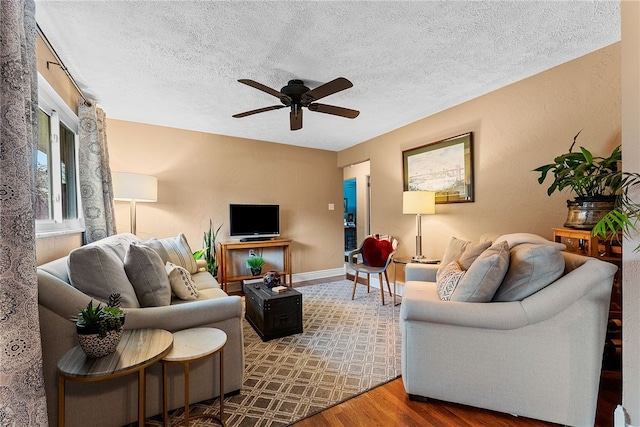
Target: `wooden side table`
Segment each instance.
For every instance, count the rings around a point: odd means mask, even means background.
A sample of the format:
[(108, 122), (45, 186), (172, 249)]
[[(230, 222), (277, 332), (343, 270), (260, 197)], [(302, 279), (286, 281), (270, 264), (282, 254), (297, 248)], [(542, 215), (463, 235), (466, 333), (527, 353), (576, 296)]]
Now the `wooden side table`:
[(79, 345), (68, 351), (58, 362), (58, 426), (63, 427), (65, 423), (65, 381), (86, 382), (96, 382), (115, 378), (136, 372), (138, 373), (138, 426), (145, 426), (145, 402), (146, 396), (145, 371), (146, 367), (161, 359), (171, 350), (173, 339), (171, 332), (159, 329), (136, 329), (134, 330), (125, 330), (122, 338), (115, 352), (107, 356), (96, 358), (88, 358)]
[(282, 275), (284, 285), (287, 285), (287, 276), (289, 276), (288, 280), (289, 286), (293, 286), (292, 282), (291, 239), (284, 239), (278, 238), (278, 239), (259, 241), (234, 241), (220, 242), (218, 279), (224, 291), (227, 292), (227, 283), (232, 282), (256, 278), (258, 276), (246, 275), (233, 275), (233, 255), (235, 251), (242, 250), (273, 248), (280, 248), (282, 252), (283, 269), (278, 272)]
[(169, 423), (168, 410), (167, 369), (169, 364), (182, 364), (184, 368), (184, 420), (175, 425), (184, 423), (185, 427), (189, 426), (190, 415), (189, 410), (189, 367), (190, 363), (219, 353), (220, 417), (210, 414), (199, 414), (192, 417), (192, 419), (201, 418), (210, 418), (217, 419), (224, 426), (226, 425), (224, 419), (224, 347), (228, 338), (224, 331), (213, 328), (193, 328), (179, 331), (174, 333), (174, 341), (173, 350), (162, 359), (163, 369), (163, 425), (167, 427)]

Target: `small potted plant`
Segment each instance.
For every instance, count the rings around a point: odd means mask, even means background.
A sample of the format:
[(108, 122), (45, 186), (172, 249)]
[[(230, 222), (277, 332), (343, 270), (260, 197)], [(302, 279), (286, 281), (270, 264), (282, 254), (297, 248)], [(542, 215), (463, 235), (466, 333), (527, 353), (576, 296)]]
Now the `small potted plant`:
[(122, 336), (125, 313), (120, 307), (120, 301), (121, 297), (119, 293), (112, 293), (109, 297), (108, 304), (104, 306), (100, 303), (94, 307), (92, 299), (85, 308), (81, 309), (77, 317), (72, 318), (76, 323), (76, 328), (80, 345), (87, 356), (93, 358), (105, 356), (115, 351), (119, 343)]
[(207, 263), (207, 271), (214, 276), (217, 276), (218, 266), (216, 255), (216, 240), (219, 232), (222, 226), (222, 224), (213, 232), (213, 224), (210, 218), (210, 226), (208, 232), (203, 232), (203, 248), (197, 251), (193, 254), (195, 259), (204, 259)]
[(264, 264), (265, 264), (265, 259), (260, 256), (253, 256), (248, 258), (247, 263), (248, 267), (250, 268), (252, 276), (256, 276), (261, 275), (261, 271)]

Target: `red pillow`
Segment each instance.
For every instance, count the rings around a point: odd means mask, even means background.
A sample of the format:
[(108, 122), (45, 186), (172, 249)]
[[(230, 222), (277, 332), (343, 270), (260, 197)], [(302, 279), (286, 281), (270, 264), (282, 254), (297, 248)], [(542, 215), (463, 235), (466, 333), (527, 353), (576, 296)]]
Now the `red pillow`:
[(388, 257), (391, 252), (393, 252), (393, 247), (391, 242), (387, 240), (381, 240), (374, 237), (367, 237), (363, 243), (362, 248), (362, 252), (364, 264), (373, 267), (383, 267), (386, 263)]

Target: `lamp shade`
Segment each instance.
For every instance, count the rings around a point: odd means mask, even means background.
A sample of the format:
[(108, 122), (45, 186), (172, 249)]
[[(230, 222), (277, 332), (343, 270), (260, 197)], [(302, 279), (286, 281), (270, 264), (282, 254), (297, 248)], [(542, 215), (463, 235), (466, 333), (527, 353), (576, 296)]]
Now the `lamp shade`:
[(153, 176), (131, 173), (113, 172), (112, 179), (114, 196), (114, 200), (124, 201), (157, 202), (157, 178)]
[(435, 214), (435, 192), (427, 191), (403, 191), (403, 214)]

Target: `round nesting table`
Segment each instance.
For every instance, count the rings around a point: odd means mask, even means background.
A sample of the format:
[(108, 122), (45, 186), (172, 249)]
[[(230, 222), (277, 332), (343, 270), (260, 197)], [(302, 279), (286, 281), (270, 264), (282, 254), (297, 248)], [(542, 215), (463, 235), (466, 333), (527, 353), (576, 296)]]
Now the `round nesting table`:
[(122, 338), (115, 352), (109, 355), (97, 358), (88, 358), (79, 345), (68, 351), (60, 360), (57, 366), (58, 370), (58, 426), (63, 427), (65, 423), (65, 381), (88, 382), (103, 381), (136, 372), (138, 373), (138, 426), (145, 426), (145, 368), (154, 363), (167, 354), (171, 348), (173, 340), (170, 332), (159, 329), (135, 329), (124, 331)]
[(189, 411), (189, 364), (194, 362), (219, 353), (219, 363), (220, 413), (219, 417), (212, 414), (197, 414), (190, 418), (215, 418), (225, 427), (224, 417), (224, 347), (228, 338), (224, 331), (213, 328), (192, 328), (173, 333), (173, 349), (161, 361), (163, 365), (163, 425), (167, 427), (169, 422), (168, 413), (167, 369), (169, 364), (182, 364), (184, 368), (184, 420), (176, 424), (189, 425), (190, 416)]

